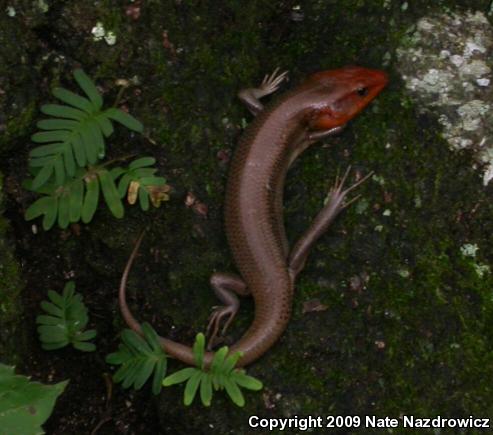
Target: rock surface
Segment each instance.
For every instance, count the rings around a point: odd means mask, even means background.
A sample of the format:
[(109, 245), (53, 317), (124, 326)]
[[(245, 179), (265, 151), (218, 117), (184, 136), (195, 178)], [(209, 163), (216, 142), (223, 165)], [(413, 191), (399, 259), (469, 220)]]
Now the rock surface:
[(493, 87), (492, 79), (493, 53), (493, 28), (484, 13), (467, 11), (462, 13), (443, 13), (420, 18), (417, 23), (411, 27), (401, 46), (397, 50), (398, 61), (397, 65), (407, 88), (415, 99), (421, 111), (435, 114), (443, 130), (443, 135), (453, 150), (470, 149), (475, 153), (478, 163), (484, 163), (484, 185), (493, 178)]

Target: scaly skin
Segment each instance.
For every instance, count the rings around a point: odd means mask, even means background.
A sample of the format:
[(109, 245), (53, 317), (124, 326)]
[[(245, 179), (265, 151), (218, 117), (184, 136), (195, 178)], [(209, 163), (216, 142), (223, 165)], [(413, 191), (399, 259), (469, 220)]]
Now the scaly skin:
[[(289, 167), (299, 154), (315, 141), (338, 132), (374, 98), (386, 86), (387, 78), (384, 72), (357, 67), (348, 67), (314, 74), (302, 84), (264, 109), (258, 99), (275, 91), (286, 74), (267, 76), (259, 88), (242, 91), (239, 96), (257, 116), (244, 132), (231, 163), (225, 199), (225, 224), (228, 241), (241, 278), (222, 274), (213, 275), (211, 283), (219, 297), (227, 305), (214, 310), (208, 330), (212, 332), (212, 342), (217, 334), (221, 322), (226, 319), (226, 327), (233, 318), (239, 305), (231, 290), (239, 294), (251, 293), (255, 302), (255, 317), (247, 332), (231, 347), (230, 352), (241, 351), (243, 355), (237, 365), (244, 366), (253, 362), (268, 350), (284, 331), (290, 318), (295, 277), (302, 269), (309, 251), (340, 211), (347, 207), (344, 201), (346, 194), (364, 180), (359, 181), (349, 188), (342, 189), (348, 172), (331, 190), (328, 202), (314, 220), (313, 224), (290, 251), (285, 236), (282, 212), (282, 202), (285, 177)], [(121, 312), (128, 326), (141, 334), (140, 324), (129, 311), (125, 297), (127, 277), (141, 241), (141, 234), (123, 273), (119, 294)], [(191, 347), (160, 337), (161, 345), (168, 354), (190, 365), (195, 364)], [(205, 356), (206, 367), (210, 364), (214, 352), (207, 352)]]

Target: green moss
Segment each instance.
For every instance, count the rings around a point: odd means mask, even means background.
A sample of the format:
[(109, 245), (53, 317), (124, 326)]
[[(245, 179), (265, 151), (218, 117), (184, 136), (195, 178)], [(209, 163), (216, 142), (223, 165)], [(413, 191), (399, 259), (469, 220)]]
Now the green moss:
[(22, 315), (23, 311), (21, 303), (20, 296), (23, 286), (19, 265), (14, 255), (9, 234), (9, 224), (3, 216), (3, 177), (0, 173), (0, 323), (2, 326), (0, 329), (0, 355), (2, 355), (2, 362), (10, 364), (17, 364), (24, 355), (25, 333), (23, 328)]
[(32, 128), (33, 122), (37, 113), (36, 103), (32, 100), (18, 115), (9, 119), (6, 124), (4, 133), (0, 137), (0, 150), (4, 151), (8, 151), (10, 146), (12, 145), (17, 138), (25, 137)]
[(6, 153), (14, 147), (17, 140), (25, 139), (29, 133), (35, 113), (35, 105), (34, 100), (37, 94), (37, 88), (32, 88), (33, 67), (30, 61), (30, 49), (35, 50), (37, 44), (30, 29), (26, 29), (25, 25), (17, 19), (9, 17), (3, 10), (0, 16), (0, 63), (0, 153)]
[[(150, 227), (129, 282), (129, 302), (139, 319), (151, 320), (159, 331), (179, 339), (192, 343), (194, 335), (205, 327), (211, 306), (218, 304), (207, 282), (212, 271), (234, 270), (222, 228), (222, 203), (228, 167), (217, 159), (217, 152), (233, 150), (249, 113), (234, 98), (239, 88), (254, 84), (276, 67), (289, 69), (293, 86), (310, 72), (353, 63), (387, 69), (392, 77), (388, 89), (338, 137), (309, 149), (289, 173), (286, 195), (286, 223), (290, 240), (297, 240), (317, 213), (336, 174), (353, 165), (352, 177), (374, 171), (376, 176), (357, 189), (366, 207), (351, 206), (315, 247), (297, 284), (292, 321), (279, 343), (249, 370), (267, 386), (264, 394), (248, 394), (246, 408), (238, 411), (218, 397), (212, 410), (182, 409), (180, 389), (169, 389), (162, 395), (159, 415), (167, 432), (250, 433), (245, 416), (253, 414), (284, 415), (387, 415), (397, 417), (403, 413), (425, 416), (491, 415), (493, 403), (490, 384), (493, 361), (491, 274), (479, 279), (471, 261), (463, 258), (459, 248), (465, 243), (478, 243), (481, 264), (493, 261), (493, 206), (467, 154), (455, 156), (448, 151), (434, 119), (421, 116), (403, 91), (399, 77), (392, 72), (392, 54), (407, 29), (419, 16), (437, 10), (471, 7), (486, 10), (488, 1), (409, 1), (405, 12), (402, 3), (364, 0), (288, 2), (260, 0), (244, 2), (162, 1), (146, 1), (136, 22), (124, 16), (124, 6), (106, 0), (90, 7), (73, 2), (56, 2), (53, 23), (60, 35), (57, 50), (70, 55), (67, 70), (77, 61), (110, 92), (115, 93), (113, 79), (138, 77), (140, 84), (125, 91), (123, 101), (144, 124), (149, 140), (115, 135), (115, 150), (157, 155), (164, 174), (175, 189), (172, 201), (146, 214), (128, 208), (125, 221), (115, 221), (108, 213), (98, 212), (95, 222), (83, 230), (91, 237), (72, 238), (61, 244), (58, 233), (51, 234), (70, 270), (87, 268), (87, 276), (97, 275), (94, 286), (104, 279), (109, 292), (114, 290), (136, 235), (144, 225)], [(93, 42), (88, 32), (100, 19), (118, 33), (116, 47)], [(245, 301), (228, 338), (234, 341), (249, 326), (253, 304)], [(183, 204), (188, 191), (209, 206), (208, 219), (198, 216)], [(325, 311), (303, 313), (303, 303), (315, 297), (328, 307)], [(32, 245), (43, 254), (54, 248), (45, 239)], [(22, 112), (26, 128), (32, 107), (27, 103)], [(351, 289), (351, 279), (357, 277), (365, 284)]]
[[(296, 240), (320, 208), (335, 175), (351, 164), (361, 176), (373, 169), (377, 176), (357, 189), (368, 205), (360, 213), (354, 206), (344, 213), (314, 249), (297, 284), (293, 318), (280, 343), (268, 352), (252, 370), (274, 393), (268, 397), (275, 402), (276, 414), (400, 415), (404, 413), (424, 416), (486, 414), (491, 408), (490, 387), (479, 379), (491, 379), (492, 339), (487, 327), (491, 319), (491, 276), (480, 279), (472, 266), (460, 255), (460, 246), (468, 240), (480, 243), (484, 262), (491, 261), (490, 232), (478, 229), (487, 225), (490, 205), (467, 155), (451, 155), (431, 120), (417, 117), (415, 107), (400, 90), (399, 78), (392, 75), (389, 89), (338, 138), (327, 142), (328, 147), (315, 146), (302, 157), (289, 173), (286, 197), (286, 223), (290, 240)], [(179, 66), (169, 64), (160, 68), (168, 76), (162, 83), (169, 112), (155, 135), (162, 134), (173, 165), (187, 166), (179, 181), (203, 191), (205, 185), (212, 184), (218, 193), (210, 205), (219, 208), (224, 174), (217, 171), (211, 144), (220, 144), (220, 117), (226, 116), (236, 126), (246, 114), (222, 95), (232, 95), (240, 85), (255, 82), (263, 73), (279, 65), (289, 65), (294, 81), (305, 72), (353, 62), (377, 67), (398, 42), (410, 23), (428, 10), (429, 3), (411, 1), (405, 14), (393, 3), (390, 11), (379, 11), (379, 2), (350, 1), (328, 7), (327, 2), (308, 2), (302, 5), (303, 23), (276, 21), (276, 29), (268, 26), (275, 13), (288, 16), (290, 9), (258, 7), (244, 23), (240, 37), (229, 24), (240, 18), (239, 11), (227, 8), (221, 17), (222, 36), (210, 33), (215, 19), (194, 2), (194, 15), (186, 14), (184, 20), (195, 18), (192, 33), (185, 35), (169, 30), (174, 42), (190, 51)], [(173, 288), (194, 288), (181, 297), (192, 298), (194, 324), (197, 300), (206, 305), (208, 296), (198, 296), (194, 285), (209, 293), (206, 283), (209, 267), (228, 254), (226, 246), (203, 248), (217, 253), (193, 266), (193, 249), (187, 262), (173, 265)], [(326, 311), (302, 314), (303, 302), (317, 297), (328, 307)], [(349, 289), (351, 277), (369, 275), (369, 282), (358, 291)], [(236, 338), (248, 324), (249, 317), (243, 312), (231, 334)], [(225, 46), (240, 57), (242, 71), (221, 49)], [(434, 7), (465, 7), (465, 2), (439, 2)], [(257, 413), (263, 408), (259, 397), (245, 412)], [(466, 217), (479, 201), (481, 216)], [(225, 430), (231, 425), (219, 422), (208, 414), (206, 418)], [(163, 397), (162, 410), (169, 409), (171, 399)], [(228, 420), (244, 415), (228, 410)], [(200, 25), (208, 16), (207, 36)], [(264, 39), (263, 26), (267, 26), (270, 38)], [(175, 84), (176, 76), (184, 77), (185, 83)], [(238, 76), (230, 86), (230, 74)], [(219, 79), (225, 82), (218, 90)], [(255, 50), (247, 48), (253, 42)]]

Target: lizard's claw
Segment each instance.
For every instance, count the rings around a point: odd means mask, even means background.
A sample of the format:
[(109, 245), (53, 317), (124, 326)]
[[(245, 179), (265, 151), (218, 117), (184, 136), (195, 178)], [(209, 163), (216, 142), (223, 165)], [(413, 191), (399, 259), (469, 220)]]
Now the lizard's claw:
[(339, 175), (336, 176), (336, 180), (334, 186), (330, 189), (329, 194), (329, 203), (333, 204), (340, 210), (346, 208), (358, 199), (359, 199), (361, 195), (357, 195), (353, 198), (346, 202), (344, 201), (348, 193), (350, 192), (367, 180), (375, 173), (372, 171), (353, 184), (347, 188), (343, 190), (344, 185), (351, 169), (349, 165), (342, 178), (339, 178)]
[(258, 87), (243, 89), (238, 94), (239, 97), (248, 108), (252, 114), (256, 115), (262, 111), (264, 107), (259, 100), (265, 96), (273, 93), (278, 89), (282, 82), (287, 79), (288, 71), (285, 71), (279, 74), (279, 68), (276, 68), (272, 73), (265, 76), (262, 82)]
[(263, 96), (268, 95), (275, 92), (279, 87), (283, 81), (287, 80), (288, 72), (289, 71), (285, 71), (279, 74), (279, 68), (277, 68), (270, 74), (266, 74), (259, 88), (260, 92), (259, 98)]
[(219, 329), (222, 322), (225, 318), (224, 324), (221, 330), (221, 335), (224, 335), (229, 326), (233, 320), (237, 312), (237, 307), (228, 305), (226, 306), (220, 306), (214, 307), (211, 315), (209, 321), (206, 331), (206, 335), (208, 338), (208, 342), (207, 349), (211, 350), (217, 340), (219, 333)]

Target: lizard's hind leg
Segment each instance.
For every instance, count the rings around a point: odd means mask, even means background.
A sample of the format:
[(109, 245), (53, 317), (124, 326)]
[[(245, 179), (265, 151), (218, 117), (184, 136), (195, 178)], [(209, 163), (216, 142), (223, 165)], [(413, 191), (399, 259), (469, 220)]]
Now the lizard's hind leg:
[(217, 297), (224, 305), (214, 307), (207, 327), (206, 334), (208, 337), (208, 349), (212, 348), (217, 340), (220, 326), (224, 320), (224, 323), (220, 334), (224, 334), (236, 315), (240, 305), (237, 295), (244, 296), (250, 295), (250, 292), (245, 283), (239, 276), (229, 273), (214, 273), (210, 279), (210, 283)]

